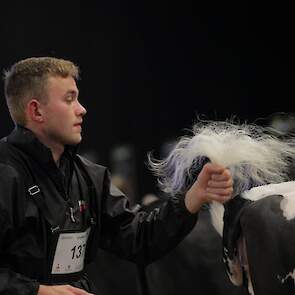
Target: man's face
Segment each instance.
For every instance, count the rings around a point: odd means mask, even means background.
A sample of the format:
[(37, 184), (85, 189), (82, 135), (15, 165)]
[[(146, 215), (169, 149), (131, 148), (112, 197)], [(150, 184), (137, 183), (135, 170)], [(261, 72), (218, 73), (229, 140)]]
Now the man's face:
[(79, 103), (78, 98), (79, 91), (78, 91), (75, 80), (71, 77), (64, 78), (62, 77), (48, 77), (47, 84), (45, 89), (47, 97), (46, 103), (42, 103), (43, 116), (44, 120), (43, 125), (43, 134), (53, 143), (59, 145), (77, 145), (81, 140), (81, 130), (82, 118), (86, 113), (86, 109)]

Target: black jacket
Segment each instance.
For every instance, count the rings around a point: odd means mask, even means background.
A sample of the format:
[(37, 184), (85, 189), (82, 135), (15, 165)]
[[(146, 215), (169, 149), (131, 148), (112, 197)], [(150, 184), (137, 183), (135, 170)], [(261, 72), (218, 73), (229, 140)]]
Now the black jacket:
[[(86, 252), (86, 263), (93, 261), (98, 247), (115, 253), (121, 257), (134, 261), (139, 264), (145, 265), (162, 256), (179, 243), (193, 227), (197, 219), (197, 214), (191, 215), (185, 208), (183, 197), (172, 198), (150, 212), (143, 211), (141, 207), (130, 208), (126, 197), (110, 183), (109, 173), (106, 168), (92, 163), (77, 155), (73, 149), (67, 148), (61, 159), (60, 168), (55, 165), (50, 149), (41, 144), (31, 131), (22, 127), (17, 127), (9, 136), (0, 142), (0, 294), (12, 294), (16, 295), (37, 294), (40, 283), (49, 284), (56, 284), (55, 278), (52, 281), (48, 272), (51, 240), (49, 231), (54, 227), (58, 226), (68, 229), (77, 230), (89, 220), (76, 209), (75, 222), (71, 222), (70, 214), (68, 209), (80, 199), (82, 194), (88, 207), (87, 211), (91, 220), (95, 219), (95, 225)], [(41, 191), (42, 204), (46, 217), (29, 194), (27, 189), (36, 184)], [(72, 279), (66, 277), (57, 283), (74, 283)], [(91, 292), (87, 284), (82, 283), (75, 285)], [(80, 279), (82, 281), (83, 273)]]

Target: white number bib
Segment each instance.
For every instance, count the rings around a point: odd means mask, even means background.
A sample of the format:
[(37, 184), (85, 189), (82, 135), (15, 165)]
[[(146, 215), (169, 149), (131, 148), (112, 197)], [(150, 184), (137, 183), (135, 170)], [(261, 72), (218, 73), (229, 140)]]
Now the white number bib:
[(84, 264), (85, 252), (90, 229), (89, 227), (85, 232), (73, 233), (63, 233), (59, 235), (59, 237), (53, 261), (52, 274), (65, 274), (78, 272), (84, 269)]

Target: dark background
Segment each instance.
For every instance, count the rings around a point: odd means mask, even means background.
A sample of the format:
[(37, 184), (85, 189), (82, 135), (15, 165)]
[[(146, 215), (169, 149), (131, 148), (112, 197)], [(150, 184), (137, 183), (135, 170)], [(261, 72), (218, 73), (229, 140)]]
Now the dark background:
[[(234, 2), (194, 1), (110, 0), (106, 1), (12, 1), (1, 3), (0, 18), (1, 46), (0, 69), (7, 68), (20, 59), (33, 56), (55, 56), (72, 60), (81, 67), (82, 79), (79, 83), (82, 103), (89, 109), (84, 128), (84, 138), (81, 151), (90, 155), (94, 153), (97, 160), (104, 165), (110, 165), (110, 150), (115, 146), (127, 143), (134, 147), (137, 171), (139, 195), (153, 190), (151, 176), (147, 173), (144, 163), (147, 151), (154, 150), (158, 151), (164, 141), (182, 135), (184, 129), (191, 126), (197, 115), (203, 115), (209, 119), (223, 119), (236, 116), (243, 121), (252, 122), (258, 118), (266, 118), (274, 112), (294, 112), (294, 47), (293, 43), (294, 27), (294, 13), (290, 3), (238, 1)], [(13, 128), (5, 104), (2, 90), (0, 104), (1, 121), (0, 135), (4, 136)]]

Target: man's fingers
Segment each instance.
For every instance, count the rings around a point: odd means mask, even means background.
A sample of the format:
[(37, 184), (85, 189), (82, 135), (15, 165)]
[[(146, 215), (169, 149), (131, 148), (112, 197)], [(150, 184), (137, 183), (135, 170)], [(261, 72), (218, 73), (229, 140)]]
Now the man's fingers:
[(70, 285), (56, 285), (50, 286), (44, 285), (40, 285), (38, 292), (38, 295), (94, 295), (94, 294), (86, 292), (87, 291), (77, 288), (76, 288)]
[(94, 295), (91, 293), (89, 293), (84, 290), (71, 286), (68, 286), (68, 290), (72, 292), (73, 294), (78, 295)]
[(211, 180), (216, 181), (229, 181), (227, 180), (231, 179), (231, 175), (229, 170), (227, 169), (222, 169), (224, 170), (220, 173), (213, 173), (211, 176)]
[(231, 178), (230, 180), (224, 181), (216, 181), (210, 180), (208, 183), (208, 187), (213, 188), (229, 188), (233, 186), (233, 182)]
[(209, 193), (208, 194), (207, 192), (206, 197), (212, 201), (216, 201), (223, 204), (224, 203), (225, 203), (231, 199), (231, 196), (223, 196), (215, 194)]
[(206, 164), (205, 164), (203, 168), (206, 173), (212, 174), (216, 173), (214, 174), (219, 174), (223, 173), (224, 169), (224, 167), (216, 164), (208, 163)]
[[(210, 163), (206, 163), (208, 164), (205, 164), (201, 172), (198, 177), (198, 185), (199, 183), (201, 187), (207, 187), (209, 181), (212, 180), (212, 176), (216, 174), (218, 175), (222, 175), (224, 172), (224, 170), (226, 169), (221, 166)], [(228, 179), (224, 177), (223, 181), (227, 181)], [(195, 183), (196, 185), (196, 182)]]
[(227, 196), (231, 196), (233, 192), (233, 191), (232, 187), (226, 188), (212, 188), (208, 187), (206, 190), (207, 193), (211, 193), (212, 194), (226, 197)]

